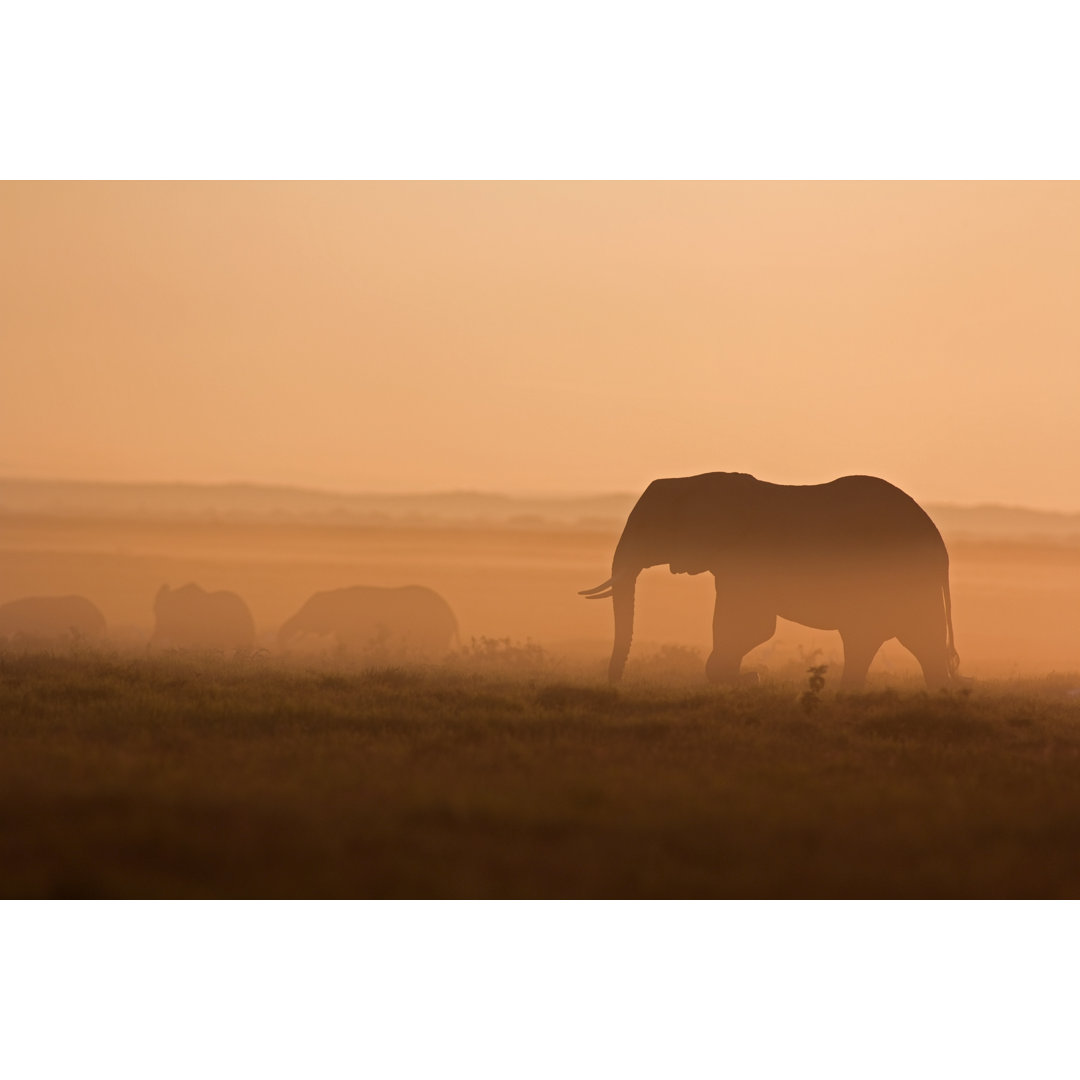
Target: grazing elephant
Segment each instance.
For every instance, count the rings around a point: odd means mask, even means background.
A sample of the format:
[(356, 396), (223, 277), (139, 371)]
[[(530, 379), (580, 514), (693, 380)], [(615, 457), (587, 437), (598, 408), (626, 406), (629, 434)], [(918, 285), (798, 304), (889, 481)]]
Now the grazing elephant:
[(451, 608), (441, 596), (429, 588), (418, 586), (391, 587), (355, 586), (316, 593), (279, 629), (278, 644), (283, 649), (301, 635), (334, 636), (340, 647), (361, 649), (374, 646), (408, 654), (431, 656), (445, 654), (458, 633), (457, 621)]
[(22, 637), (32, 639), (55, 639), (77, 637), (100, 638), (106, 630), (106, 621), (99, 609), (89, 600), (80, 595), (61, 596), (25, 597), (0, 605), (0, 637)]
[(254, 620), (246, 603), (236, 593), (221, 591), (208, 593), (196, 584), (188, 584), (175, 590), (163, 585), (157, 594), (154, 604), (156, 623), (150, 642), (151, 647), (168, 647), (185, 649), (244, 650), (252, 648), (255, 638)]
[(612, 683), (621, 679), (630, 648), (633, 627), (635, 582), (642, 569), (667, 562), (672, 573), (713, 573), (716, 593), (712, 651), (705, 668), (710, 681), (737, 681), (743, 656), (774, 634), (777, 616), (815, 628), (840, 630), (844, 651), (843, 687), (860, 688), (876, 651), (894, 636), (919, 659), (928, 687), (945, 687), (956, 677), (959, 659), (954, 646), (947, 551), (935, 524), (912, 498), (880, 478), (852, 475), (819, 485), (794, 486), (766, 483), (744, 473), (716, 473), (652, 481), (631, 511), (614, 554), (610, 580), (580, 595), (614, 599), (615, 640), (608, 673)]

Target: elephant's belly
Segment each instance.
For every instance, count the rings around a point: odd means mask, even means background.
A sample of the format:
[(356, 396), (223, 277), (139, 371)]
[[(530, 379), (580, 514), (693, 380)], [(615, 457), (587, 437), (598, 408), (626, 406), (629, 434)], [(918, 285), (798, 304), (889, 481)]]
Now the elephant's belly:
[(883, 589), (879, 583), (846, 581), (842, 582), (811, 582), (798, 583), (778, 594), (773, 594), (771, 606), (780, 617), (811, 628), (823, 630), (840, 630), (854, 625), (873, 624), (884, 630), (892, 623), (897, 606), (897, 598), (890, 589)]
[(838, 630), (846, 621), (841, 614), (830, 610), (824, 607), (813, 607), (805, 608), (801, 606), (781, 605), (776, 612), (783, 619), (808, 627), (821, 630)]
[(891, 637), (912, 606), (940, 596), (939, 586), (929, 584), (918, 574), (896, 570), (893, 566), (870, 565), (859, 568), (813, 564), (795, 566), (774, 563), (754, 567), (753, 572), (727, 576), (717, 574), (718, 611), (727, 603), (733, 611), (741, 610), (772, 614), (807, 627), (824, 630), (843, 630), (854, 627), (871, 628)]

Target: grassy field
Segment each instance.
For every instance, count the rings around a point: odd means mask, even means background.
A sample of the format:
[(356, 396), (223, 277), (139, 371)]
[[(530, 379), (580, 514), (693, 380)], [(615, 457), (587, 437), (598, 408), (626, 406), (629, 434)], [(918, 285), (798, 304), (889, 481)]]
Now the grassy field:
[(0, 896), (27, 897), (1076, 897), (1080, 887), (1080, 676), (979, 683), (968, 693), (929, 697), (912, 683), (841, 698), (827, 684), (816, 702), (802, 703), (806, 680), (729, 690), (689, 681), (637, 681), (617, 690), (525, 650), (491, 646), (439, 667), (350, 669), (330, 661), (292, 665), (273, 658), (143, 657), (75, 652), (0, 656)]

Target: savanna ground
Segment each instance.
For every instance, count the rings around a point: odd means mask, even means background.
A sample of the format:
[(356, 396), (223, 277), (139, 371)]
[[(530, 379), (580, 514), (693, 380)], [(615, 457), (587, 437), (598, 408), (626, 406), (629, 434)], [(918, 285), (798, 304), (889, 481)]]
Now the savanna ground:
[(531, 649), (484, 641), (439, 666), (365, 668), (336, 661), (290, 662), (259, 655), (231, 660), (181, 654), (152, 658), (78, 650), (0, 656), (0, 895), (7, 897), (752, 897), (1074, 897), (1080, 893), (1080, 675), (983, 683), (966, 692), (930, 696), (908, 682), (845, 698), (826, 688), (807, 697), (807, 679), (730, 690), (648, 673), (614, 690)]
[[(1080, 545), (1059, 543), (951, 541), (953, 600), (962, 671), (977, 678), (970, 693), (927, 696), (910, 657), (893, 642), (881, 651), (866, 695), (839, 697), (837, 637), (781, 624), (775, 639), (746, 659), (762, 685), (726, 691), (703, 683), (711, 606), (708, 577), (674, 577), (657, 568), (641, 575), (634, 646), (624, 685), (613, 691), (602, 682), (611, 635), (611, 603), (589, 603), (575, 593), (606, 578), (618, 529), (81, 520), (7, 516), (0, 531), (0, 603), (20, 595), (79, 593), (99, 604), (109, 622), (109, 640), (97, 649), (60, 646), (0, 651), (0, 895), (10, 897), (1053, 897), (1080, 896), (1080, 673), (1080, 657)], [(252, 607), (262, 646), (313, 591), (355, 584), (428, 584), (447, 598), (461, 622), (463, 648), (445, 663), (401, 667), (386, 659), (258, 650), (243, 658), (146, 654), (154, 592), (189, 581), (239, 592)], [(809, 665), (828, 664), (825, 688), (805, 706)]]

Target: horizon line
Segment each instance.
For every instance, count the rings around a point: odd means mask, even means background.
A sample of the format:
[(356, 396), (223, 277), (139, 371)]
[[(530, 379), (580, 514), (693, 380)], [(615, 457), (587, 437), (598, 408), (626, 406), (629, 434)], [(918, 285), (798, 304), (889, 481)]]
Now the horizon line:
[[(207, 490), (236, 488), (309, 494), (333, 497), (415, 498), (476, 497), (512, 500), (580, 500), (636, 497), (640, 492), (612, 489), (601, 491), (531, 491), (524, 489), (512, 492), (478, 488), (412, 489), (381, 490), (375, 489), (351, 489), (292, 483), (245, 480), (218, 481), (78, 479), (58, 476), (48, 477), (31, 477), (0, 474), (0, 483), (126, 488), (149, 487)], [(969, 510), (1018, 511), (1067, 517), (1080, 516), (1080, 509), (1069, 510), (1026, 504), (986, 501), (970, 503), (954, 501), (928, 500), (924, 505)]]

